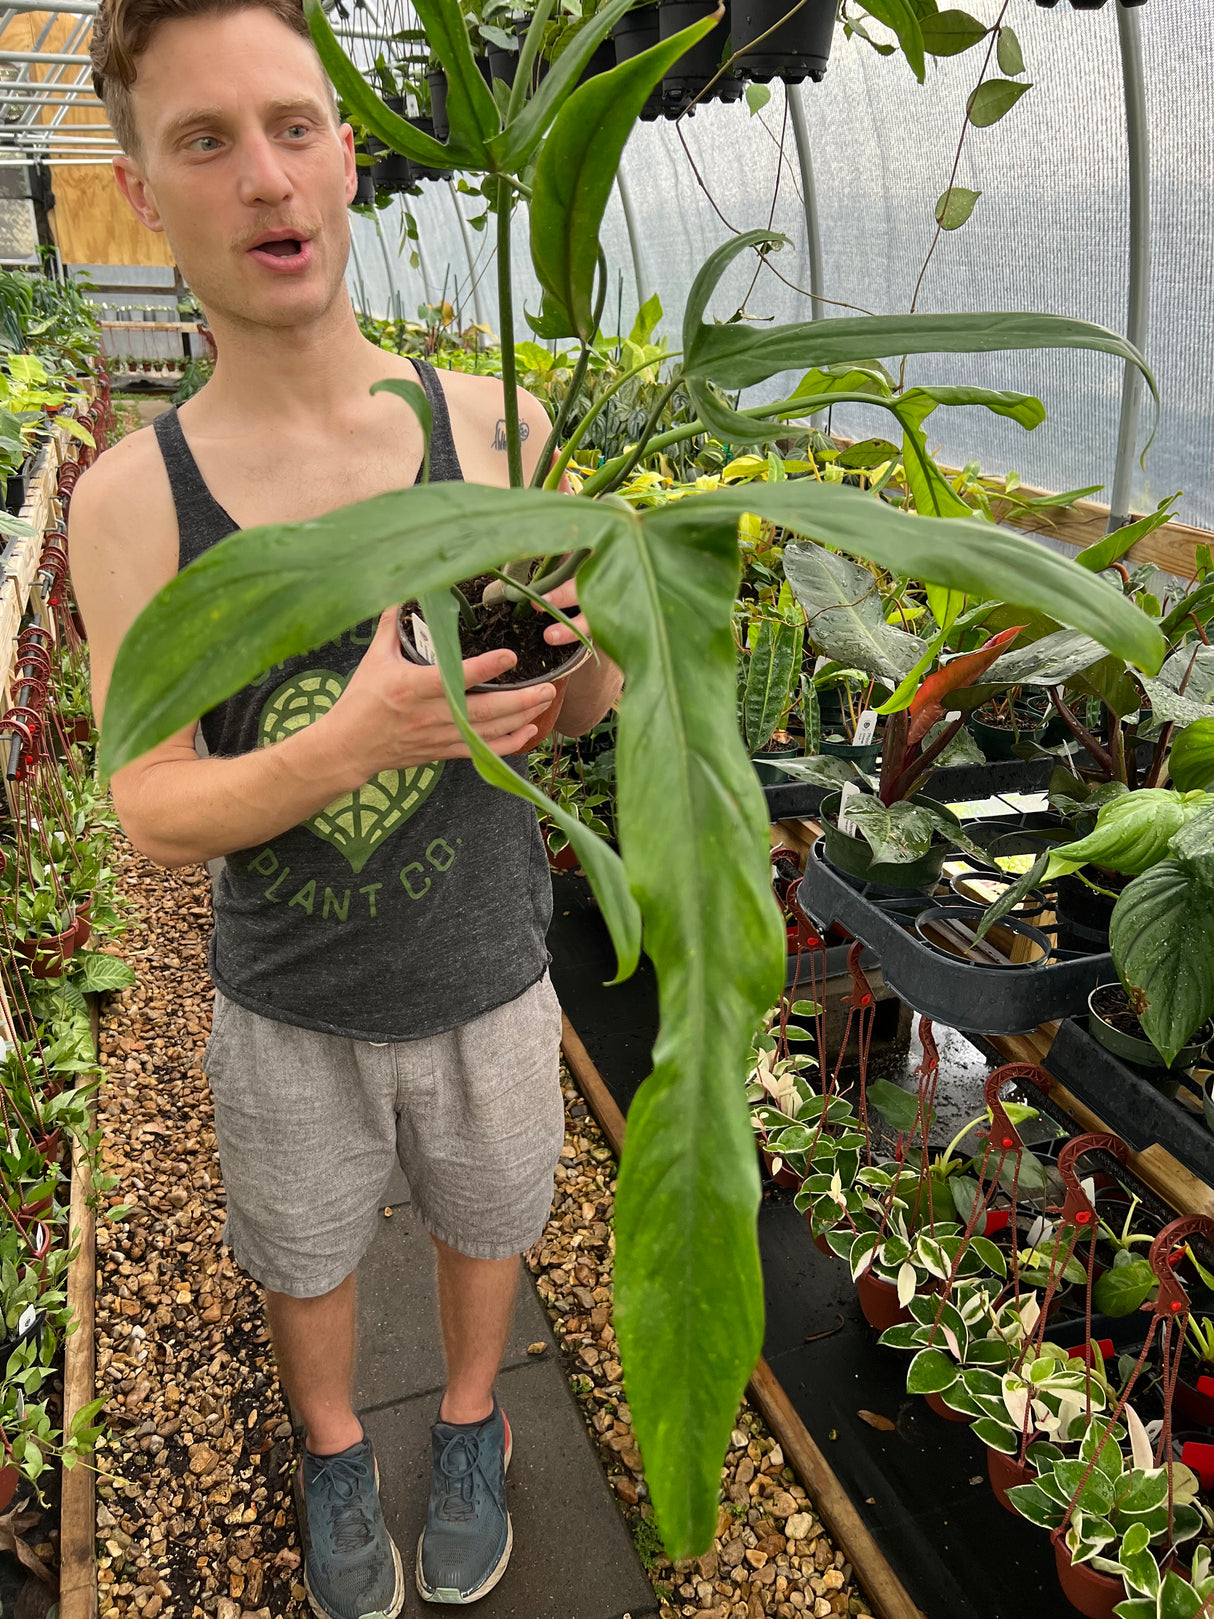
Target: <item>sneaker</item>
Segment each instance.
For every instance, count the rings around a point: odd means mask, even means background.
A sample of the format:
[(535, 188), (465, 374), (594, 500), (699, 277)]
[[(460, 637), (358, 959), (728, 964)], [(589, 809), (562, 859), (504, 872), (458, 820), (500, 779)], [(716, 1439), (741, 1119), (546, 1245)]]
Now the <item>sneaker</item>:
[(479, 1424), (457, 1426), (438, 1420), (432, 1428), (432, 1478), (427, 1522), (417, 1545), (416, 1584), (422, 1599), (433, 1603), (468, 1604), (484, 1596), (498, 1583), (508, 1564), (512, 1547), (512, 1527), (505, 1500), (505, 1476), (512, 1452), (512, 1433), (495, 1397), (492, 1414)]
[(304, 1448), (301, 1468), (306, 1529), (305, 1586), (311, 1608), (322, 1619), (396, 1619), (404, 1604), (404, 1579), (401, 1557), (385, 1526), (378, 1494), (379, 1476), (370, 1440), (365, 1438), (337, 1455), (319, 1456)]

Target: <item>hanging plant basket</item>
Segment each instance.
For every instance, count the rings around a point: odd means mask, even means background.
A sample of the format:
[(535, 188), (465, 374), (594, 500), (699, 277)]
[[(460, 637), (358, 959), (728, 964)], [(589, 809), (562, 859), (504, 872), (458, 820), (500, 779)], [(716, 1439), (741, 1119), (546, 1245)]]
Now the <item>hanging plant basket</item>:
[[(711, 88), (703, 99), (730, 103), (740, 100), (744, 88), (741, 80), (729, 74), (718, 77), (723, 58), (729, 54), (730, 22), (730, 0), (724, 0), (725, 12), (724, 18), (677, 61), (673, 72), (664, 77), (662, 83), (662, 109), (668, 118), (675, 118), (711, 83)], [(659, 39), (668, 40), (688, 26), (705, 19), (706, 9), (703, 0), (662, 0), (658, 7)]]
[[(410, 161), (410, 165), (415, 183), (423, 181), (443, 181), (453, 177), (453, 169), (440, 169)], [(421, 132), (433, 138), (438, 138), (433, 117), (420, 115), (410, 120), (411, 124)]]
[(1123, 1581), (1095, 1570), (1083, 1563), (1074, 1564), (1062, 1539), (1054, 1542), (1056, 1566), (1063, 1593), (1074, 1608), (1088, 1619), (1115, 1619), (1115, 1607), (1126, 1599)]
[(447, 112), (447, 95), (448, 85), (445, 70), (435, 67), (427, 73), (427, 83), (429, 88), (431, 116), (435, 138), (446, 143), (450, 133)]
[[(632, 59), (660, 42), (658, 7), (656, 3), (633, 8), (617, 21), (614, 28), (615, 61), (617, 65)], [(639, 115), (642, 121), (653, 121), (662, 116), (663, 100), (661, 93), (655, 92), (648, 97)]]
[[(731, 0), (732, 51), (746, 51), (735, 66), (744, 79), (764, 82), (776, 78), (796, 85), (807, 79), (820, 83), (825, 74), (831, 51), (837, 7), (836, 0), (808, 0), (790, 16), (787, 0)], [(762, 40), (751, 51), (750, 42)]]
[(1028, 1462), (1021, 1463), (1017, 1458), (987, 1447), (987, 1473), (995, 1498), (1006, 1511), (1019, 1517), (1008, 1496), (1008, 1491), (1013, 1487), (1034, 1481), (1037, 1477), (1036, 1470)]
[[(412, 163), (407, 157), (393, 151), (371, 134), (367, 136), (367, 151), (375, 158), (370, 171), (375, 191), (393, 194), (407, 192), (415, 183), (416, 177)], [(403, 97), (384, 97), (384, 105), (403, 118), (405, 114), (405, 103)]]
[(16, 947), (18, 953), (27, 964), (33, 977), (41, 979), (60, 975), (77, 947), (77, 929), (74, 919), (72, 926), (62, 933), (55, 935), (36, 935), (19, 940)]

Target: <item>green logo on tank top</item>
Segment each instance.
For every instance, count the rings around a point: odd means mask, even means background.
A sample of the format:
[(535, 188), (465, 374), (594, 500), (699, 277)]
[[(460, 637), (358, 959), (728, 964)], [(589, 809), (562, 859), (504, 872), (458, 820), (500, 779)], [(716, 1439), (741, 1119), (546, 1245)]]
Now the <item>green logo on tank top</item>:
[[(405, 769), (382, 771), (363, 787), (338, 798), (303, 823), (313, 833), (339, 850), (357, 875), (361, 872), (374, 851), (410, 818), (433, 791), (443, 771), (442, 760)], [(309, 670), (281, 684), (268, 699), (262, 711), (259, 730), (260, 747), (284, 739), (318, 719), (336, 703), (349, 679), (329, 670)]]

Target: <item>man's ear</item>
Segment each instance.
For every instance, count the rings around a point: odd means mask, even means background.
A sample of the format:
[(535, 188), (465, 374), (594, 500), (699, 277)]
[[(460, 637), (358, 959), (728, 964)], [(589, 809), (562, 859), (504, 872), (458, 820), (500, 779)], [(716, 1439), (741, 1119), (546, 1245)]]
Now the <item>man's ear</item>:
[(355, 145), (352, 127), (346, 122), (339, 126), (339, 138), (342, 144), (345, 170), (346, 205), (353, 201), (358, 185), (358, 170), (355, 158)]
[(113, 168), (117, 185), (141, 223), (147, 228), (158, 233), (163, 233), (164, 227), (150, 186), (137, 162), (124, 153), (113, 159)]

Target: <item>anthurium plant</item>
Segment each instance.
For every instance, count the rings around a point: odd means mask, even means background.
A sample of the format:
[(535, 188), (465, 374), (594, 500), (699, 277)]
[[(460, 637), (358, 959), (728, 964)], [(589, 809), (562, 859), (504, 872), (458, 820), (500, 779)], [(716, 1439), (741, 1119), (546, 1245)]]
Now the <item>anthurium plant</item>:
[[(456, 0), (417, 0), (418, 19), (447, 76), (450, 140), (441, 144), (389, 110), (338, 46), (320, 0), (307, 0), (312, 34), (342, 99), (379, 141), (424, 165), (477, 175), (496, 217), (499, 330), (514, 332), (511, 226), (520, 199), (529, 202), (531, 259), (544, 299), (531, 324), (543, 340), (574, 338), (579, 354), (532, 488), (523, 488), (514, 346), (502, 345), (503, 412), (512, 489), (426, 483), (356, 504), (315, 522), (247, 529), (205, 552), (147, 607), (120, 648), (107, 704), (100, 764), (112, 773), (287, 656), (314, 647), (393, 604), (419, 600), (450, 701), (477, 768), (488, 781), (540, 804), (571, 839), (615, 941), (621, 975), (633, 970), (643, 941), (658, 975), (661, 1026), (653, 1074), (634, 1100), (617, 1196), (616, 1326), (658, 1526), (673, 1557), (703, 1552), (715, 1532), (721, 1456), (762, 1340), (762, 1288), (754, 1222), (761, 1188), (742, 1083), (752, 1032), (782, 990), (786, 939), (771, 891), (765, 806), (737, 725), (736, 651), (730, 621), (739, 581), (737, 521), (746, 512), (847, 555), (976, 599), (1023, 603), (1153, 672), (1165, 650), (1158, 627), (1113, 588), (1040, 546), (980, 520), (907, 515), (863, 490), (806, 477), (706, 491), (639, 513), (611, 496), (643, 456), (709, 432), (733, 446), (766, 443), (846, 392), (808, 392), (737, 410), (725, 396), (786, 371), (888, 355), (1084, 347), (1144, 366), (1125, 339), (1083, 321), (1020, 313), (863, 317), (782, 325), (718, 324), (708, 310), (730, 265), (781, 245), (770, 229), (744, 233), (716, 248), (694, 280), (683, 313), (680, 355), (633, 445), (586, 477), (576, 499), (558, 493), (560, 443), (598, 332), (603, 291), (598, 234), (621, 154), (642, 105), (673, 62), (715, 23), (712, 16), (575, 89), (594, 51), (631, 1), (611, 0), (578, 31), (531, 95), (532, 66), (553, 0), (538, 0), (509, 96), (496, 101), (480, 74)], [(501, 590), (522, 595), (553, 564), (578, 571), (580, 601), (598, 646), (625, 670), (617, 743), (618, 854), (491, 753), (467, 723), (453, 585), (497, 571)], [(691, 421), (653, 432), (662, 393), (681, 391), (695, 413)], [(883, 403), (912, 430), (923, 401)]]

